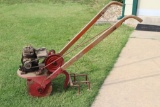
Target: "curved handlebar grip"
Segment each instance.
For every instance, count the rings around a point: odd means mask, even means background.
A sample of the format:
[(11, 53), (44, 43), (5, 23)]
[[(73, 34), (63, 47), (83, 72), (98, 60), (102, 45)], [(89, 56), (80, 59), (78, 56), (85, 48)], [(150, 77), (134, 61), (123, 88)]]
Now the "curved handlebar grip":
[(141, 22), (143, 21), (141, 18), (133, 15), (128, 15), (130, 16), (126, 16), (117, 22), (115, 25), (116, 28), (120, 26), (124, 21), (130, 18), (133, 18), (138, 21)]

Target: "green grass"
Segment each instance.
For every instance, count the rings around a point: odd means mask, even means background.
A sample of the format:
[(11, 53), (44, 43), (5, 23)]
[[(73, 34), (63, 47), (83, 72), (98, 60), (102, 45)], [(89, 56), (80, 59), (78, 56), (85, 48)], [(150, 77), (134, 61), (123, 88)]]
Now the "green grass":
[(100, 4), (101, 5), (109, 1), (113, 1), (111, 0), (0, 0), (0, 3), (12, 4), (27, 3), (54, 3), (52, 4), (59, 3), (64, 3), (62, 4), (69, 2), (73, 2), (82, 4), (93, 5), (91, 6), (95, 5), (99, 5)]
[[(48, 50), (54, 48), (57, 52), (62, 49), (65, 44), (78, 32), (79, 32), (82, 27), (95, 15), (97, 11), (88, 5), (75, 3), (67, 3), (63, 4), (59, 3), (54, 4), (30, 3), (24, 3), (20, 4), (14, 4), (10, 5), (6, 4), (0, 4), (0, 59), (1, 57), (0, 66), (0, 101), (1, 107), (63, 107), (61, 106), (70, 107), (89, 107), (94, 100), (97, 94), (100, 87), (112, 68), (121, 50), (125, 45), (129, 36), (133, 29), (123, 25), (88, 53), (83, 57), (67, 69), (68, 72), (83, 73), (88, 74), (91, 84), (91, 89), (89, 92), (86, 85), (82, 85), (81, 90), (81, 94), (77, 95), (77, 88), (68, 88), (66, 92), (63, 88), (63, 84), (64, 76), (58, 76), (53, 82), (53, 91), (51, 95), (47, 97), (43, 98), (33, 98), (28, 96), (26, 87), (26, 80), (18, 77), (16, 73), (20, 63), (21, 55), (22, 48), (27, 45), (32, 45), (37, 48), (45, 46)], [(94, 26), (78, 43), (82, 42), (85, 38), (89, 38), (104, 29), (110, 26), (107, 23), (106, 25)], [(81, 48), (72, 53), (65, 57), (65, 60), (70, 59), (74, 54), (78, 52)]]

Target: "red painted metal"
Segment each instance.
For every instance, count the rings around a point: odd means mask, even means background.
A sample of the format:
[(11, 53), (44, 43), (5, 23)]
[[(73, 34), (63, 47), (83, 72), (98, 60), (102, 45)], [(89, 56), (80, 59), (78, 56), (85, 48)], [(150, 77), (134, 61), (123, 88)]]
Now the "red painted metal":
[(61, 56), (54, 54), (53, 55), (50, 53), (49, 52), (50, 55), (47, 59), (46, 57), (45, 63), (45, 67), (48, 71), (53, 72), (58, 68), (62, 66), (64, 64), (64, 60)]
[(68, 88), (67, 87), (69, 84), (69, 80), (70, 76), (68, 72), (65, 70), (62, 72), (66, 77), (66, 78), (64, 82), (64, 88)]
[(86, 53), (90, 50), (105, 38), (115, 30), (122, 25), (123, 22), (129, 18), (133, 18), (140, 22), (142, 22), (142, 19), (138, 17), (131, 15), (129, 16), (127, 16), (123, 18), (116, 23), (108, 29), (103, 32), (102, 31), (102, 35), (101, 33), (98, 38), (92, 42), (87, 46), (83, 49), (77, 54), (73, 57), (67, 62), (64, 64), (63, 64), (61, 68), (64, 69), (66, 69), (76, 61), (80, 58)]
[(55, 78), (60, 74), (64, 74), (66, 77), (65, 81), (64, 82), (64, 88), (68, 88), (66, 87), (68, 86), (70, 77), (67, 71), (63, 70), (59, 67), (59, 68), (52, 73), (51, 74), (48, 70), (49, 73), (44, 72), (46, 73), (42, 75), (37, 75), (33, 72), (34, 73), (29, 73), (25, 75), (20, 73), (22, 72), (19, 69), (17, 72), (18, 76), (19, 76), (26, 79), (27, 81), (27, 86), (29, 95), (36, 97), (42, 97), (50, 95), (50, 94), (52, 90), (52, 88), (51, 81)]
[(60, 67), (56, 70), (46, 78), (42, 81), (40, 80), (42, 87), (45, 87), (46, 85), (47, 84), (52, 80), (56, 78), (59, 74), (64, 73), (64, 71), (65, 70), (61, 69), (61, 67)]
[(82, 35), (85, 34), (86, 31), (94, 24), (95, 24), (98, 19), (105, 13), (109, 6), (113, 5), (117, 5), (122, 6), (122, 3), (114, 1), (113, 1), (109, 3), (94, 17), (80, 32), (66, 45), (65, 46), (59, 53), (59, 55), (63, 56), (62, 55), (76, 42), (79, 38), (81, 38)]
[(48, 53), (49, 57), (51, 55), (54, 55), (56, 53), (55, 50), (50, 50)]
[(27, 84), (28, 92), (31, 96), (38, 97), (44, 97), (50, 95), (50, 94), (52, 91), (52, 86), (50, 81), (48, 84), (47, 83), (45, 88), (41, 87), (41, 85), (40, 84), (36, 82), (31, 79), (27, 79)]

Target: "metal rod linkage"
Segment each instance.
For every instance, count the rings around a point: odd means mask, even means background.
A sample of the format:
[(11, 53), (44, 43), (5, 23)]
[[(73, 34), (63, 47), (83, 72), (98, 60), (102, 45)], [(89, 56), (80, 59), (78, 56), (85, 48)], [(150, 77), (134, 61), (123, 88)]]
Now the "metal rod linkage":
[(117, 5), (122, 6), (122, 3), (114, 1), (111, 2), (104, 7), (90, 22), (75, 36), (63, 49), (59, 52), (59, 56), (60, 54), (61, 56), (75, 43), (88, 29), (102, 16), (106, 11), (109, 6), (113, 5)]

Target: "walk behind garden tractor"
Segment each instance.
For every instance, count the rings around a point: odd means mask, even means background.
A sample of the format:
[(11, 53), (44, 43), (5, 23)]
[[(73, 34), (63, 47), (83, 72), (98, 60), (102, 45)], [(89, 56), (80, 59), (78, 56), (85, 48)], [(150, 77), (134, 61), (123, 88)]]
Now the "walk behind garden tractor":
[(102, 32), (88, 45), (78, 53), (69, 60), (66, 62), (64, 62), (64, 57), (67, 53), (66, 52), (78, 39), (82, 37), (89, 28), (103, 15), (109, 6), (113, 5), (117, 5), (122, 6), (122, 4), (118, 2), (113, 1), (106, 5), (90, 22), (73, 38), (61, 51), (57, 53), (53, 50), (47, 51), (46, 48), (42, 48), (36, 49), (31, 46), (27, 46), (23, 48), (21, 63), (22, 63), (17, 72), (18, 76), (22, 78), (26, 79), (27, 83), (28, 92), (31, 96), (38, 97), (42, 97), (50, 95), (52, 91), (52, 86), (51, 81), (61, 74), (64, 74), (66, 78), (65, 77), (64, 87), (65, 89), (68, 85), (73, 86), (77, 86), (79, 90), (80, 88), (79, 84), (77, 84), (76, 77), (79, 76), (85, 76), (85, 81), (80, 82), (84, 83), (88, 84), (89, 89), (90, 87), (90, 83), (88, 80), (87, 75), (82, 75), (84, 74), (79, 75), (75, 74), (69, 74), (66, 70), (67, 68), (89, 51), (99, 43), (105, 38), (119, 27), (125, 20), (129, 18), (133, 18), (141, 22), (142, 20), (138, 17), (130, 15), (131, 16), (126, 16), (107, 29)]

